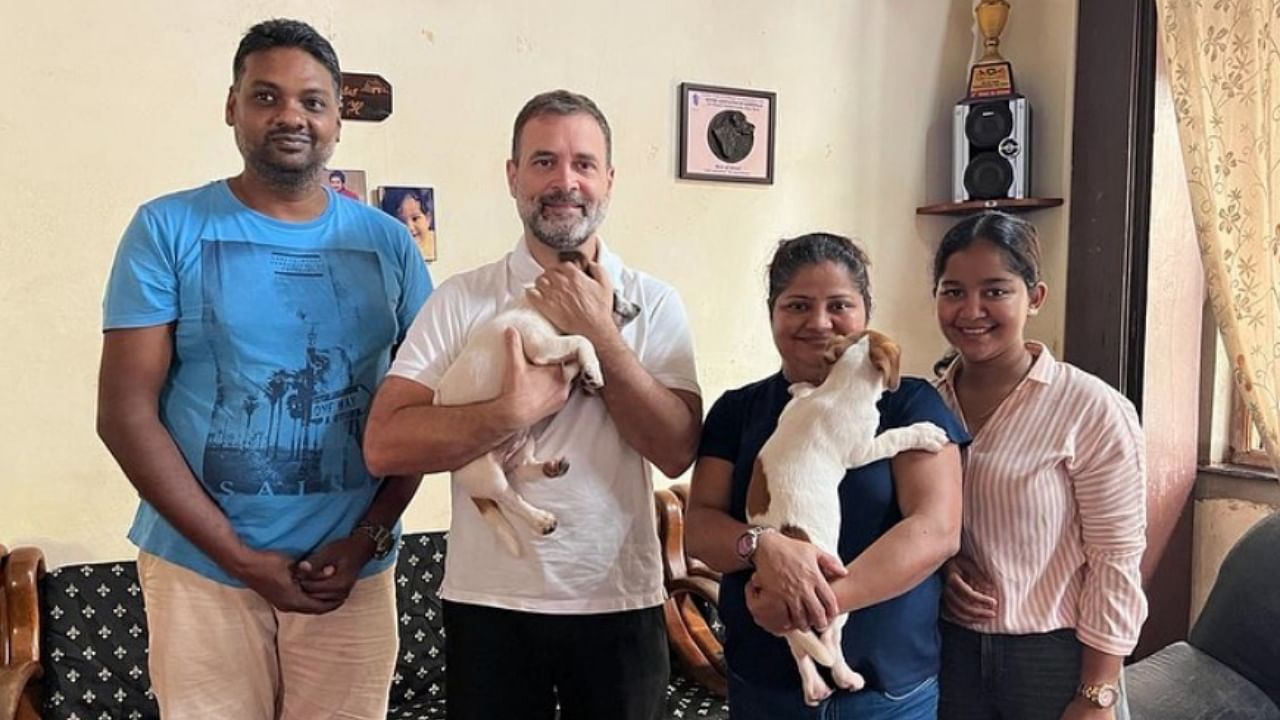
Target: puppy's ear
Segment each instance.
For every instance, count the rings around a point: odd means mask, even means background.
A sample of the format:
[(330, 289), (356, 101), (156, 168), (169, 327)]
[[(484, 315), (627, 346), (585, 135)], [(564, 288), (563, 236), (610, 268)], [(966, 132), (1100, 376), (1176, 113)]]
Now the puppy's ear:
[(622, 328), (637, 317), (641, 310), (640, 306), (625, 299), (620, 293), (615, 290), (613, 297), (613, 313), (615, 323), (618, 328)]
[(859, 336), (849, 335), (850, 336), (836, 335), (829, 340), (824, 351), (824, 360), (829, 364), (835, 364), (848, 348), (858, 341)]
[(896, 390), (900, 383), (900, 347), (886, 335), (875, 331), (867, 331), (870, 345), (868, 353), (872, 363), (881, 373), (884, 378), (886, 390)]

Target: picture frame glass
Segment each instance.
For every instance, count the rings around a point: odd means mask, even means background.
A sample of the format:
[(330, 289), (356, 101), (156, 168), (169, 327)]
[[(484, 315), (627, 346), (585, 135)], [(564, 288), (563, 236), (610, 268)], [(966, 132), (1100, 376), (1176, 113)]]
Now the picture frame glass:
[(772, 183), (776, 94), (769, 92), (715, 87), (685, 83), (681, 85), (680, 150), (680, 178), (748, 182)]

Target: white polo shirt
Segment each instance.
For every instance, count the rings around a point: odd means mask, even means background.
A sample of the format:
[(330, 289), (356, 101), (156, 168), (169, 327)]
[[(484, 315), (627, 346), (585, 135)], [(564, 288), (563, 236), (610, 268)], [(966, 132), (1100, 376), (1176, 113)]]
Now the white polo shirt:
[[(522, 484), (519, 491), (534, 505), (554, 513), (560, 522), (552, 535), (536, 536), (518, 519), (513, 522), (527, 551), (523, 558), (512, 558), (466, 494), (453, 487), (451, 524), (441, 597), (456, 602), (543, 613), (578, 614), (611, 612), (657, 606), (664, 598), (660, 553), (655, 522), (650, 464), (622, 439), (601, 398), (574, 391), (565, 407), (536, 430), (538, 459), (568, 458), (570, 468), (565, 476)], [(411, 327), (388, 373), (435, 388), (474, 330), (502, 310), (543, 272), (522, 240), (503, 259), (448, 279), (435, 290)], [(685, 308), (672, 286), (627, 267), (600, 242), (598, 261), (624, 298), (639, 305), (642, 313), (621, 330), (623, 339), (658, 384), (700, 395)]]

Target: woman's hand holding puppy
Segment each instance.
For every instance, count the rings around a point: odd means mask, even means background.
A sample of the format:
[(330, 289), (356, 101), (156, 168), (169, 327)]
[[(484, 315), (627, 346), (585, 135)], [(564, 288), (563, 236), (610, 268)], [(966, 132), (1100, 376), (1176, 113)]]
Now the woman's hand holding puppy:
[[(781, 634), (790, 630), (813, 628), (821, 632), (840, 612), (838, 603), (828, 581), (845, 575), (847, 570), (837, 557), (823, 551), (811, 543), (793, 539), (779, 533), (764, 533), (753, 558), (756, 569), (748, 588), (748, 605), (758, 625), (775, 634)], [(783, 619), (778, 604), (785, 606), (787, 618)]]

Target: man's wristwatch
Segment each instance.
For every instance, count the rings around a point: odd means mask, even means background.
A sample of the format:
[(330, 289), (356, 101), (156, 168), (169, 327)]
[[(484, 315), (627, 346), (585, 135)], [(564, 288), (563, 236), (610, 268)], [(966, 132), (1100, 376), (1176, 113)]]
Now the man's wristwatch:
[(396, 544), (396, 538), (392, 530), (382, 525), (367, 521), (361, 521), (356, 526), (352, 534), (361, 533), (367, 536), (374, 542), (375, 548), (373, 557), (380, 560), (389, 556)]
[(1093, 684), (1089, 683), (1082, 683), (1077, 690), (1077, 694), (1099, 708), (1105, 709), (1113, 707), (1119, 698), (1119, 689), (1116, 685), (1108, 683)]
[(737, 555), (745, 562), (750, 565), (754, 566), (753, 558), (758, 546), (760, 536), (766, 533), (775, 531), (773, 527), (753, 525), (738, 537), (735, 547)]

